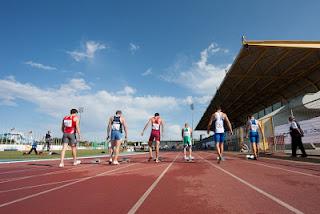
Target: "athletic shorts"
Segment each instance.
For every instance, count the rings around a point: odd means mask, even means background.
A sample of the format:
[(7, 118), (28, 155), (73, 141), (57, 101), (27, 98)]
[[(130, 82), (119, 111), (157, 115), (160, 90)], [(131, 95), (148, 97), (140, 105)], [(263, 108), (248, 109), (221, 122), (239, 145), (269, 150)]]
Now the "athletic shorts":
[(251, 144), (252, 143), (259, 143), (259, 136), (258, 132), (250, 132), (250, 136), (249, 136)]
[(111, 139), (112, 141), (117, 140), (122, 140), (122, 132), (116, 130), (112, 130), (111, 133)]
[(191, 137), (190, 136), (186, 136), (183, 138), (183, 143), (185, 148), (186, 147), (191, 146)]
[(215, 133), (214, 136), (214, 141), (217, 143), (224, 143), (225, 135), (224, 133)]
[(66, 143), (72, 146), (75, 146), (77, 144), (76, 135), (75, 133), (71, 134), (67, 133), (64, 133), (62, 138), (62, 142), (65, 144)]
[(149, 140), (149, 142), (158, 141), (160, 141), (160, 131), (154, 130), (152, 130), (151, 133)]

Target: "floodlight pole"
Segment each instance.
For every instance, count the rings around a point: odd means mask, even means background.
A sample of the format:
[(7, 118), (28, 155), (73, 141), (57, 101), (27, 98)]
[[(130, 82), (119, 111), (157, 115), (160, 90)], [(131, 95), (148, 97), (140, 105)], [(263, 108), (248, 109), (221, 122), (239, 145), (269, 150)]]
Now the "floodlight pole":
[(80, 107), (78, 108), (79, 112), (79, 125), (80, 127), (81, 117), (82, 112), (83, 114), (84, 108), (85, 107)]

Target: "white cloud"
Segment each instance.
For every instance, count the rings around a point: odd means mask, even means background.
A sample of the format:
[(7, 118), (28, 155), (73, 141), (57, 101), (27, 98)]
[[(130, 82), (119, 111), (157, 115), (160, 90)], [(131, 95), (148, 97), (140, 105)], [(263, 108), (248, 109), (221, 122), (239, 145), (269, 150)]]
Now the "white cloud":
[(216, 89), (222, 81), (225, 75), (226, 71), (232, 65), (215, 65), (208, 62), (209, 57), (215, 54), (220, 53), (227, 53), (229, 50), (221, 48), (216, 44), (212, 42), (209, 46), (200, 53), (200, 58), (197, 62), (193, 62), (190, 68), (183, 69), (184, 61), (177, 61), (173, 66), (169, 68), (167, 73), (160, 77), (166, 81), (176, 83), (183, 86), (191, 89), (194, 93), (198, 94), (207, 95), (211, 95), (215, 93)]
[(131, 53), (132, 54), (136, 54), (134, 53), (140, 49), (140, 46), (136, 44), (132, 43), (129, 43), (129, 49)]
[(31, 61), (27, 61), (26, 63), (25, 61), (25, 64), (30, 65), (32, 67), (44, 70), (57, 70), (57, 68), (51, 66), (43, 65), (43, 64)]
[[(108, 117), (112, 115), (119, 109), (123, 111), (128, 123), (129, 129), (129, 138), (132, 140), (146, 140), (147, 136), (141, 138), (139, 134), (148, 118), (156, 112), (160, 111), (162, 115), (169, 115), (173, 112), (179, 110), (180, 100), (169, 96), (136, 96), (135, 93), (136, 90), (127, 85), (123, 90), (124, 94), (113, 93), (105, 90), (93, 91), (84, 79), (73, 79), (55, 88), (43, 88), (27, 83), (22, 83), (14, 79), (0, 79), (0, 101), (1, 105), (18, 105), (20, 100), (34, 104), (36, 106), (35, 111), (45, 114), (56, 120), (56, 124), (51, 125), (55, 128), (54, 133), (60, 133), (60, 121), (63, 116), (68, 113), (69, 109), (76, 108), (80, 106), (84, 107), (81, 124), (84, 137), (91, 139), (98, 137), (99, 140), (105, 137), (106, 121)], [(166, 128), (167, 132), (166, 134), (167, 138), (175, 139), (180, 138), (180, 135), (176, 135), (176, 129), (173, 123), (168, 123)], [(37, 123), (43, 123), (42, 127), (48, 127), (47, 121), (37, 121)]]
[(152, 68), (148, 68), (148, 69), (140, 75), (144, 76), (147, 76), (152, 74)]
[(123, 95), (132, 95), (136, 93), (136, 89), (133, 88), (129, 86), (125, 86), (123, 90), (118, 92), (118, 94)]
[(85, 43), (85, 47), (84, 50), (80, 51), (67, 51), (67, 52), (75, 61), (79, 62), (86, 59), (93, 59), (95, 56), (96, 52), (107, 48), (108, 47), (104, 44), (98, 42), (92, 41), (88, 41)]

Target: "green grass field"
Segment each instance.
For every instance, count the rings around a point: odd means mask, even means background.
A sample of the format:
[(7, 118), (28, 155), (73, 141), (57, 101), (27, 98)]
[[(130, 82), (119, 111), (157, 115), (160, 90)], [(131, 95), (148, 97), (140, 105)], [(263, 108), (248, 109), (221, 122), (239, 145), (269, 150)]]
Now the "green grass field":
[[(14, 160), (20, 160), (47, 159), (59, 158), (60, 156), (60, 151), (53, 151), (57, 153), (57, 154), (52, 155), (48, 155), (48, 153), (47, 152), (40, 155), (36, 155), (33, 153), (30, 155), (23, 155), (23, 152), (19, 151), (3, 151), (1, 152), (0, 153), (0, 163), (1, 161)], [(78, 150), (78, 157), (82, 157), (98, 155), (105, 155), (108, 152), (105, 150)], [(69, 149), (66, 153), (66, 157), (72, 157), (71, 152)], [(102, 153), (105, 152), (107, 152), (106, 153)]]

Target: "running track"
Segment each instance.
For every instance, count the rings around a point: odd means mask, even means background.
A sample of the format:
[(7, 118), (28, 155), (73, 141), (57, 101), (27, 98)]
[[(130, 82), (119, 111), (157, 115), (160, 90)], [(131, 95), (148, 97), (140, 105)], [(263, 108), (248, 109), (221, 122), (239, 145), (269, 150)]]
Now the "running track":
[(62, 213), (75, 214), (90, 213), (94, 214), (101, 213), (217, 213), (320, 213), (320, 164), (314, 164), (262, 158), (258, 161), (249, 161), (228, 153), (226, 162), (216, 163), (216, 155), (212, 152), (194, 152), (195, 162), (187, 163), (182, 160), (182, 154), (177, 152), (161, 153), (163, 160), (160, 164), (146, 162), (146, 154), (130, 156), (130, 163), (124, 163), (119, 166), (111, 166), (103, 162), (99, 164), (91, 164), (89, 159), (79, 166), (73, 167), (69, 165), (62, 169), (57, 167), (58, 161), (6, 164), (0, 164), (0, 213)]

